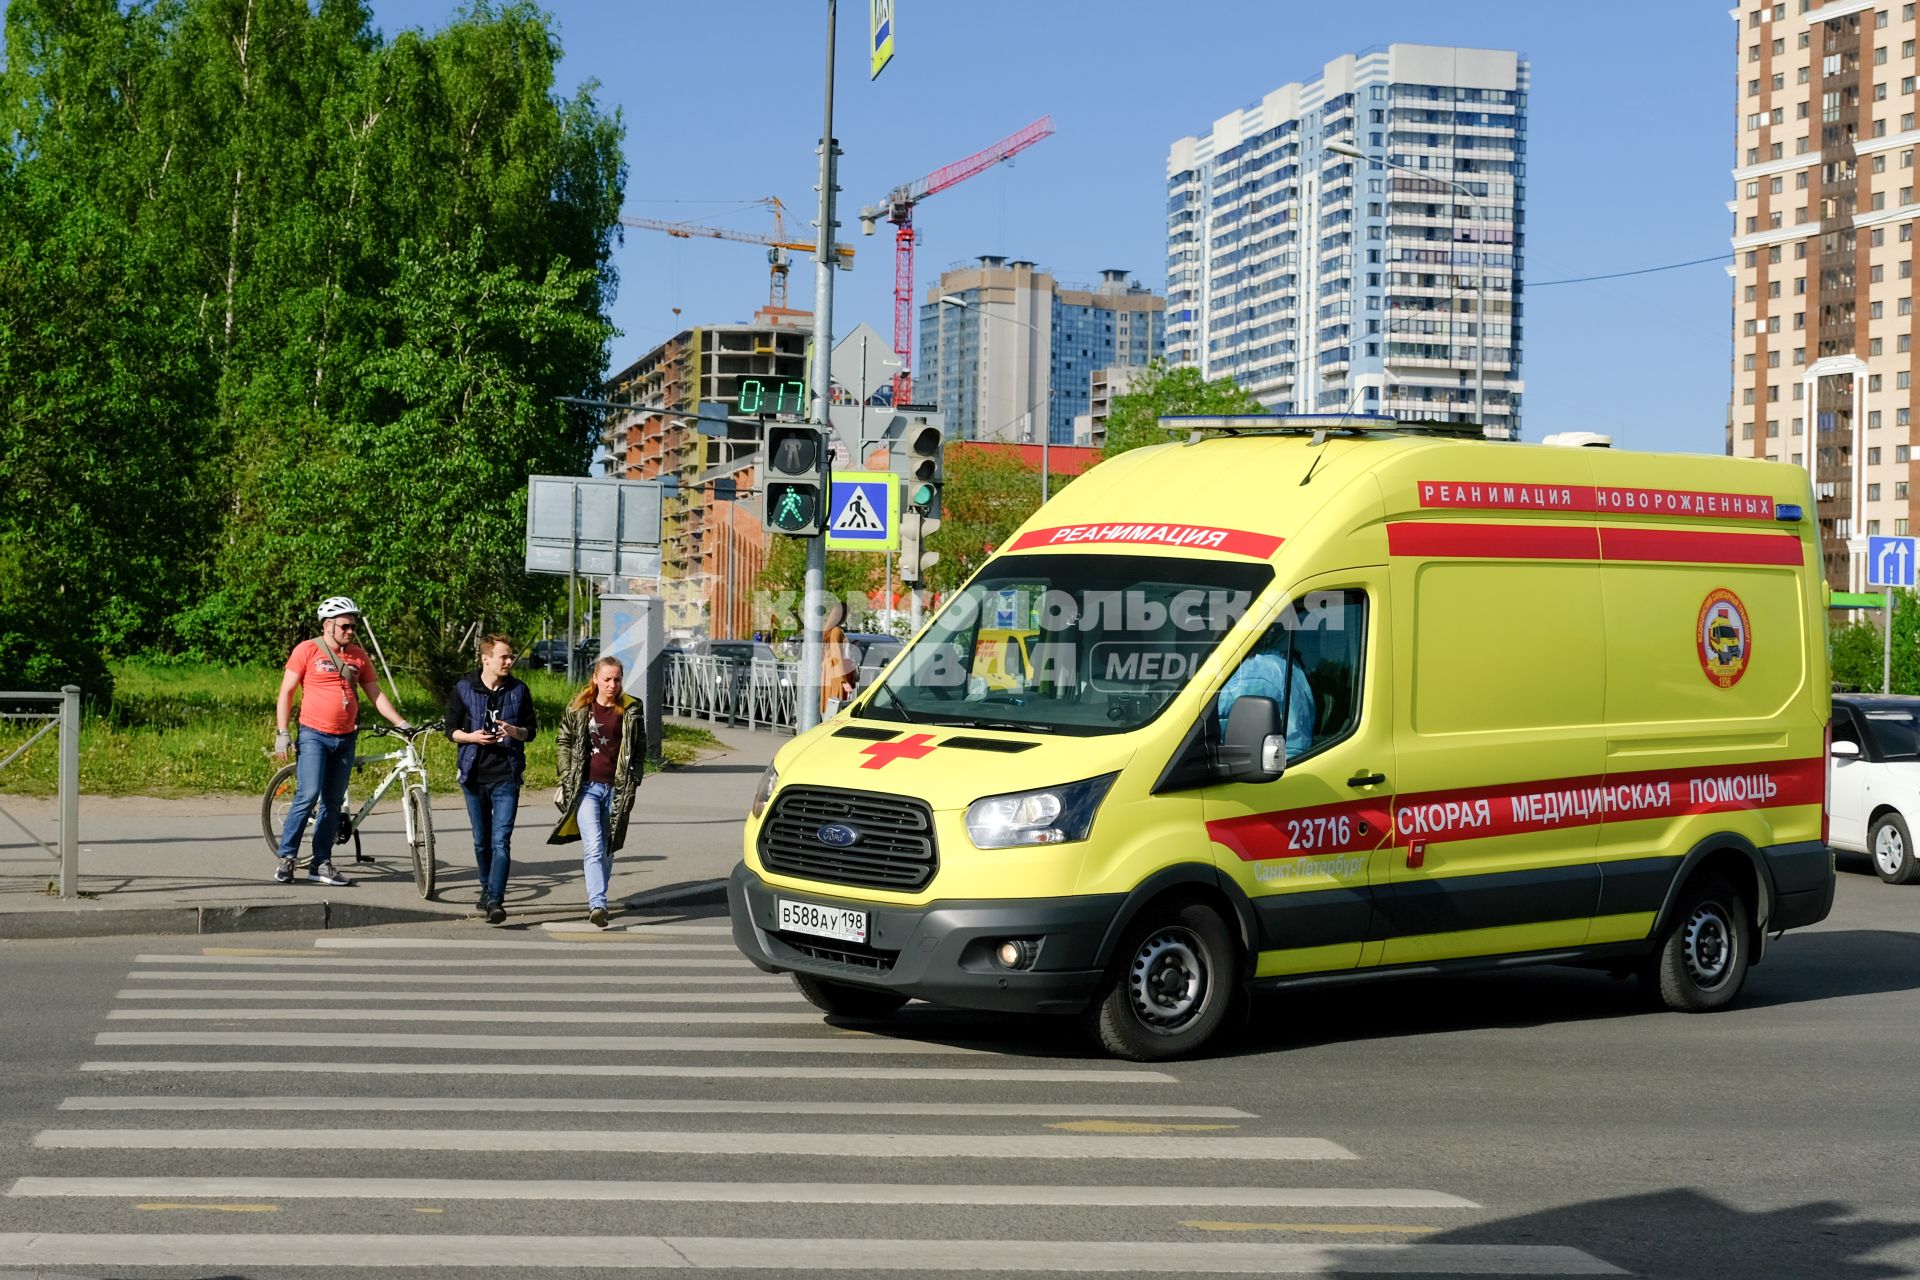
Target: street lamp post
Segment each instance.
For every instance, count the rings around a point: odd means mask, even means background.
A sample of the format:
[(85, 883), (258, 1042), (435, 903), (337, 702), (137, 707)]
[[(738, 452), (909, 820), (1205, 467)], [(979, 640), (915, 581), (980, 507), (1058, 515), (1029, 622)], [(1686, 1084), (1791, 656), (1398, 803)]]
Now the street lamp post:
[[(937, 302), (942, 306), (974, 311), (991, 319), (999, 319), (1020, 325), (1038, 333), (1038, 326), (1011, 316), (996, 316), (991, 311), (983, 312), (965, 299), (955, 294), (942, 294)], [(1049, 465), (1050, 421), (1045, 424), (1041, 434), (1042, 456), (1041, 467), (1042, 505), (1049, 499), (1050, 470)], [(1053, 390), (1050, 384), (1048, 397), (1046, 403), (1050, 412)], [(1037, 405), (1030, 405), (1026, 412), (1030, 418)]]
[[(1487, 285), (1484, 242), (1476, 241), (1480, 258), (1476, 302), (1476, 333), (1475, 354), (1476, 376), (1476, 416), (1484, 432), (1486, 426), (1484, 391), (1485, 359), (1485, 301)], [(1335, 155), (1379, 164), (1387, 168), (1398, 169), (1422, 178), (1442, 182), (1477, 208), (1486, 208), (1482, 198), (1458, 181), (1430, 174), (1385, 156), (1370, 156), (1351, 143), (1335, 141), (1327, 143), (1326, 150)], [(1511, 416), (1509, 412), (1507, 432), (1511, 437)]]

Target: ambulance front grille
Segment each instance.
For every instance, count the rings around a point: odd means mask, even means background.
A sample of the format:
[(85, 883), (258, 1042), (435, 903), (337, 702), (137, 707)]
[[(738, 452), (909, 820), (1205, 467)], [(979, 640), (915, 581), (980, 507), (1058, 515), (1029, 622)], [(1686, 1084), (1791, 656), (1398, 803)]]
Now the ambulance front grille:
[[(759, 836), (759, 854), (768, 871), (818, 881), (909, 892), (925, 887), (937, 872), (938, 860), (930, 808), (921, 802), (897, 796), (829, 788), (794, 786), (779, 790)], [(826, 843), (819, 834), (823, 827), (849, 827), (857, 837), (845, 846)]]

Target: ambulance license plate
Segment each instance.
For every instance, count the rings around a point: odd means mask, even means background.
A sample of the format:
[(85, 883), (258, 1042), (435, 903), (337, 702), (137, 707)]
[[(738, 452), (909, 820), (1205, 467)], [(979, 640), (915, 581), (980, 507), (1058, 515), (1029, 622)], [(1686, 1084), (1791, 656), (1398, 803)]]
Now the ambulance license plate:
[(826, 907), (815, 904), (777, 898), (778, 929), (856, 943), (866, 943), (868, 931), (868, 913), (853, 909)]

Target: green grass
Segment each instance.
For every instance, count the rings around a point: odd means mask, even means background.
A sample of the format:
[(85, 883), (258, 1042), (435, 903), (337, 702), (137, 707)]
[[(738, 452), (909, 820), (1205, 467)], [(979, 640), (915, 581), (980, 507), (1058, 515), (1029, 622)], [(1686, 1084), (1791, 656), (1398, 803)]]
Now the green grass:
[[(110, 706), (84, 714), (80, 737), (80, 772), (82, 793), (172, 796), (216, 792), (260, 792), (276, 766), (269, 753), (274, 731), (274, 702), (280, 679), (279, 668), (166, 665), (130, 662), (114, 666), (115, 694)], [(554, 732), (565, 704), (577, 687), (548, 672), (527, 672), (522, 675), (533, 694), (540, 732), (528, 749), (527, 787), (554, 786)], [(0, 773), (0, 793), (52, 795), (57, 789), (57, 732), (51, 732)], [(667, 768), (689, 763), (720, 745), (710, 732), (694, 727), (668, 723), (662, 746)], [(452, 786), (455, 747), (442, 735), (423, 740), (429, 773), (443, 787)], [(399, 682), (399, 708), (418, 722), (444, 714), (419, 685), (402, 675)], [(0, 721), (0, 760), (40, 728), (39, 722)], [(376, 741), (362, 744), (363, 753), (381, 750)], [(378, 718), (369, 707), (362, 720)]]

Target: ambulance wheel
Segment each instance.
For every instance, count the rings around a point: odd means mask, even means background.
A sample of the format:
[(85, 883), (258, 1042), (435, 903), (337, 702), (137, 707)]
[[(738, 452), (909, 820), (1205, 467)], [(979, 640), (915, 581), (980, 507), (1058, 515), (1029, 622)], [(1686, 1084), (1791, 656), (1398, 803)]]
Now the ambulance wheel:
[(1095, 1000), (1083, 1016), (1090, 1032), (1115, 1056), (1134, 1061), (1161, 1061), (1195, 1054), (1220, 1032), (1235, 1001), (1235, 946), (1226, 925), (1215, 910), (1196, 901), (1150, 907), (1131, 928)]
[(827, 1014), (859, 1018), (878, 1018), (890, 1015), (906, 1003), (907, 997), (889, 992), (871, 989), (814, 977), (796, 972), (792, 974), (793, 981), (802, 995), (818, 1009)]
[(1870, 839), (1871, 856), (1876, 872), (1885, 883), (1905, 886), (1920, 877), (1920, 861), (1916, 860), (1911, 836), (1906, 823), (1898, 813), (1888, 812), (1874, 823)]
[(1749, 910), (1735, 889), (1720, 877), (1707, 876), (1692, 881), (1681, 894), (1677, 908), (1643, 974), (1650, 992), (1668, 1009), (1687, 1012), (1711, 1011), (1729, 1005), (1741, 990), (1749, 964)]

